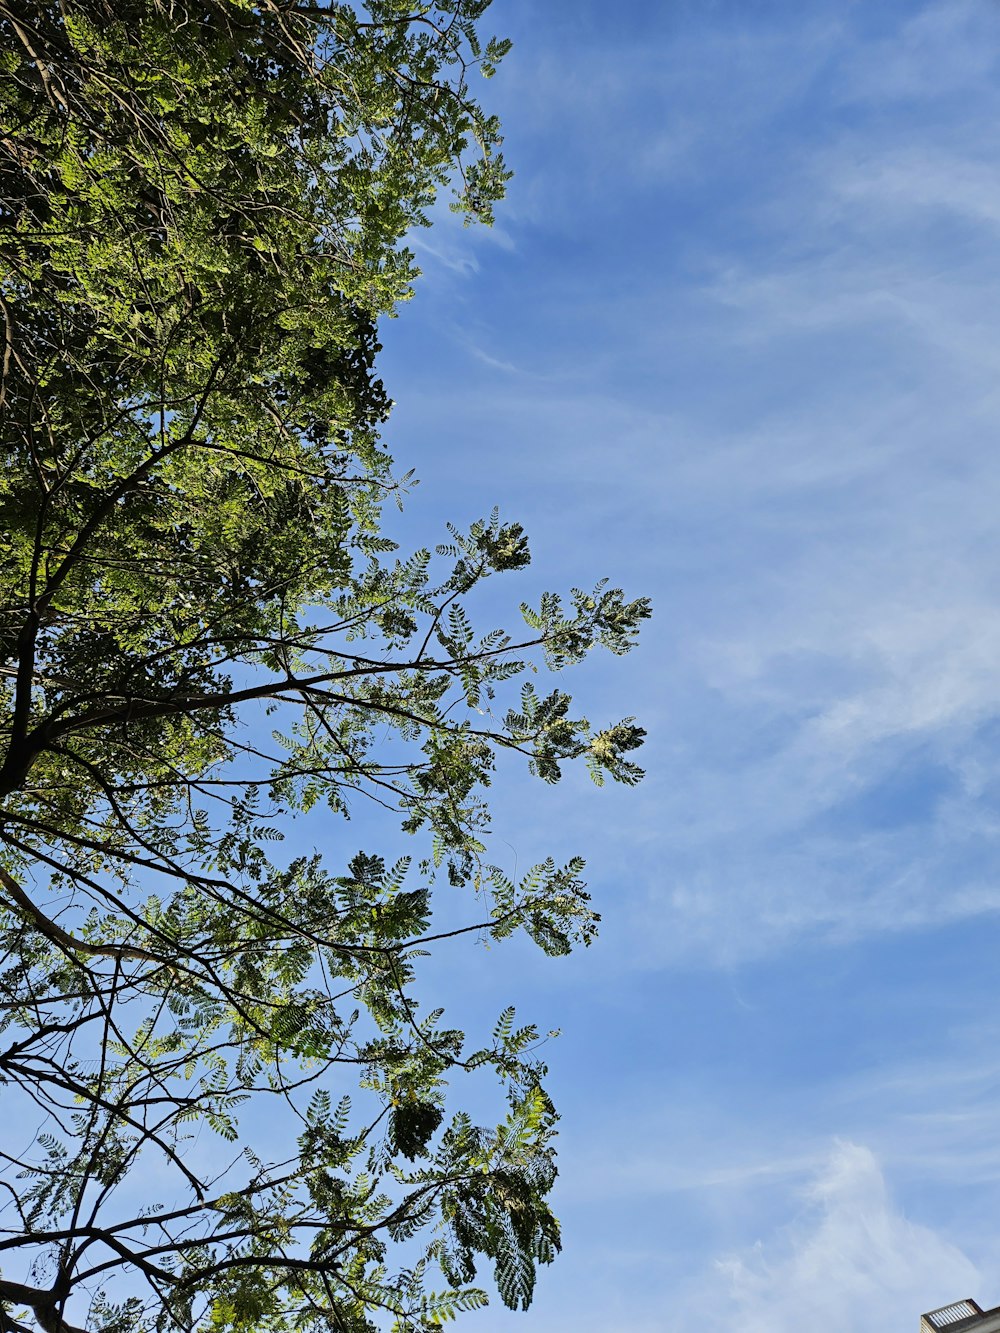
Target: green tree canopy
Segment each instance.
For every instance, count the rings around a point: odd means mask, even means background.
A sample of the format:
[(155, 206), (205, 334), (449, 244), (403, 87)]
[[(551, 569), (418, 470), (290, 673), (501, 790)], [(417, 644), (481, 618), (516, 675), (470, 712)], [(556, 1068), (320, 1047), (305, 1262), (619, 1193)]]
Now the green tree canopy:
[[(527, 1306), (536, 1268), (559, 1248), (551, 1209), (554, 1120), (532, 1029), (507, 1011), (479, 1048), (416, 998), (420, 957), (438, 935), (431, 914), (434, 883), (467, 895), (470, 915), (450, 936), (529, 934), (547, 953), (563, 953), (595, 928), (578, 862), (539, 864), (517, 883), (487, 861), (485, 792), (498, 750), (516, 751), (547, 782), (571, 759), (626, 783), (641, 776), (629, 756), (643, 737), (631, 719), (600, 729), (573, 714), (569, 695), (513, 679), (577, 662), (596, 644), (624, 653), (649, 607), (604, 586), (523, 606), (520, 634), (474, 628), (466, 601), (482, 581), (529, 563), (524, 532), (495, 515), (405, 558), (382, 533), (380, 507), (402, 489), (378, 438), (390, 404), (375, 371), (377, 320), (408, 295), (416, 270), (401, 241), (449, 180), (458, 179), (457, 208), (486, 221), (505, 181), (497, 127), (470, 95), (470, 73), (490, 73), (506, 47), (477, 33), (488, 0), (370, 0), (366, 7), (271, 0), (0, 0), (0, 311), (3, 315), (0, 634), (0, 1073), (10, 1119), (39, 1129), (31, 1145), (0, 1148), (0, 1329), (426, 1329), (486, 1299), (473, 1282), (485, 1256), (507, 1305)], [(342, 817), (364, 799), (419, 837), (413, 865), (363, 850), (345, 862), (280, 854), (288, 819), (314, 807)], [(461, 1075), (493, 1070), (507, 1100), (498, 1124), (481, 1127), (447, 1097)]]

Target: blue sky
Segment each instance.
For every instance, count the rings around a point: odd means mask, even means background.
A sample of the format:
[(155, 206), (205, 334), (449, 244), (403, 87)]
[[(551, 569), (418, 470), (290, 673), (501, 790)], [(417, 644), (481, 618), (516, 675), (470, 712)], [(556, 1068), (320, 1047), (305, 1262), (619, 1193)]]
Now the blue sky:
[(421, 542), (498, 504), (532, 534), (535, 564), (509, 595), (603, 577), (655, 599), (656, 617), (633, 658), (590, 663), (572, 681), (593, 718), (636, 713), (649, 730), (646, 783), (636, 792), (590, 790), (583, 775), (547, 791), (512, 770), (496, 792), (497, 847), (511, 865), (582, 851), (606, 928), (594, 949), (558, 964), (521, 949), (451, 956), (437, 986), (457, 1010), (491, 1014), (516, 997), (525, 1016), (564, 1030), (552, 1049), (552, 1086), (565, 1120), (558, 1201), (567, 1247), (527, 1316), (491, 1309), (468, 1320), (481, 1333), (670, 1333), (686, 1329), (913, 1331), (921, 1311), (966, 1296), (1000, 1302), (1000, 1008), (995, 977), (1000, 905), (1000, 449), (1000, 145), (1000, 9), (994, 4), (627, 0), (495, 0), (491, 24), (516, 45), (485, 97), (503, 116), (515, 179), (492, 233), (465, 229), (446, 213), (415, 242), (424, 275), (414, 301), (385, 332), (384, 375), (396, 401), (388, 447), (422, 477), (401, 526)]

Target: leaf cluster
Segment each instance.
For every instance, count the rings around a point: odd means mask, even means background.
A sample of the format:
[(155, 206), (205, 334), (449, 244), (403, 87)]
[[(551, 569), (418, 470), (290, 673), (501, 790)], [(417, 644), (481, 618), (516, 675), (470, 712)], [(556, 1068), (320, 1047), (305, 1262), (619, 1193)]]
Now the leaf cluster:
[[(467, 216), (486, 218), (505, 181), (497, 126), (469, 94), (470, 71), (491, 72), (507, 44), (479, 35), (487, 0), (371, 1), (364, 8), (303, 0), (0, 0), (0, 431), (6, 447), (0, 489), (0, 1077), (12, 1118), (31, 1115), (40, 1132), (24, 1152), (0, 1148), (0, 1331), (323, 1330), (425, 1332), (487, 1299), (474, 1280), (485, 1258), (506, 1304), (523, 1308), (560, 1238), (550, 1207), (556, 1115), (544, 1088), (538, 1031), (507, 1012), (482, 1048), (419, 1000), (422, 956), (451, 940), (493, 944), (521, 929), (550, 955), (590, 941), (596, 926), (577, 860), (541, 863), (516, 882), (488, 860), (490, 786), (500, 752), (515, 753), (548, 782), (572, 759), (625, 783), (640, 776), (629, 756), (643, 737), (631, 719), (602, 729), (572, 715), (570, 696), (513, 680), (575, 664), (595, 645), (626, 652), (649, 607), (605, 586), (523, 608), (519, 629), (479, 628), (475, 602), (485, 581), (524, 569), (530, 554), (522, 528), (491, 514), (438, 547), (401, 555), (383, 532), (381, 506), (402, 491), (378, 437), (390, 404), (376, 373), (377, 321), (408, 295), (415, 268), (401, 240), (453, 176)], [(326, 829), (362, 808), (385, 812), (421, 849), (391, 865), (377, 852), (285, 853), (289, 821), (308, 812)], [(501, 1096), (496, 1123), (478, 1124), (452, 1100), (463, 1079), (493, 1073)]]

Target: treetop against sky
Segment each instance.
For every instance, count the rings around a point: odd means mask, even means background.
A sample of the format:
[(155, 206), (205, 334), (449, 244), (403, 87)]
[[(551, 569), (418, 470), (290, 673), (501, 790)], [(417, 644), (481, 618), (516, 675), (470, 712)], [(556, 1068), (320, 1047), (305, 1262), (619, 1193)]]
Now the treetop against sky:
[[(235, 924), (210, 882), (174, 905), (167, 876), (5, 823), (5, 832), (90, 878), (73, 893), (32, 852), (3, 862), (42, 920), (11, 898), (15, 950), (32, 949), (23, 985), (52, 1019), (101, 1008), (71, 984), (86, 971), (117, 987), (111, 1016), (133, 1046), (168, 988), (170, 1009), (149, 1041), (204, 1023), (209, 985), (246, 983), (245, 1032), (268, 1049), (294, 1040), (255, 992), (259, 943), (289, 932), (281, 953), (295, 966), (320, 945), (335, 953), (325, 977), (288, 972), (278, 991), (306, 1035), (292, 1061), (316, 1079), (176, 1126), (183, 1161), (200, 1182), (235, 1162), (246, 1141), (265, 1165), (298, 1161), (312, 1135), (310, 1181), (358, 1180), (343, 1162), (379, 1115), (353, 1163), (378, 1142), (412, 1176), (457, 1132), (459, 1153), (492, 1151), (520, 1116), (537, 1151), (533, 1205), (558, 1216), (563, 1255), (542, 1269), (529, 1310), (495, 1300), (461, 1317), (481, 1333), (913, 1333), (920, 1311), (997, 1294), (997, 10), (982, 0), (500, 0), (474, 21), (484, 45), (492, 33), (514, 40), (489, 84), (449, 9), (435, 9), (437, 77), (501, 120), (506, 170), (485, 124), (493, 183), (477, 186), (481, 210), (493, 202), (492, 227), (465, 226), (448, 189), (418, 201), (419, 172), (453, 169), (452, 96), (427, 86), (401, 9), (341, 37), (340, 100), (381, 91), (372, 125), (324, 145), (292, 120), (293, 90), (317, 86), (283, 68), (288, 97), (261, 125), (252, 95), (203, 94), (209, 126), (192, 124), (203, 194), (185, 188), (170, 155), (107, 109), (108, 154), (134, 153), (107, 174), (106, 194), (73, 169), (58, 117), (27, 56), (0, 97), (38, 96), (34, 143), (49, 146), (7, 161), (6, 195), (64, 151), (66, 208), (77, 199), (95, 244), (73, 260), (73, 218), (41, 239), (53, 261), (31, 289), (50, 305), (34, 327), (58, 431), (119, 429), (59, 366), (45, 339), (73, 339), (108, 404), (120, 363), (141, 367), (157, 403), (150, 329), (172, 328), (163, 373), (205, 385), (199, 350), (227, 339), (222, 298), (268, 311), (303, 292), (295, 328), (253, 312), (238, 363), (222, 362), (211, 426), (229, 457), (269, 439), (284, 488), (250, 457), (228, 473), (175, 458), (113, 512), (113, 526), (153, 563), (129, 575), (119, 544), (96, 546), (57, 604), (84, 636), (63, 649), (96, 687), (150, 697), (170, 669), (199, 690), (414, 660), (462, 559), (532, 562), (490, 573), (457, 597), (474, 636), (451, 621), (451, 603), (428, 642), (424, 663), (476, 652), (495, 626), (530, 640), (545, 590), (602, 579), (654, 598), (656, 613), (629, 659), (591, 652), (568, 676), (340, 681), (347, 704), (290, 689), (273, 700), (235, 702), (215, 729), (201, 710), (106, 739), (136, 769), (111, 791), (127, 819), (145, 809), (146, 857), (246, 890)], [(538, 719), (566, 742), (565, 720), (635, 715), (646, 732), (639, 786), (596, 787), (582, 764), (563, 763), (560, 783), (530, 781), (529, 756), (472, 734), (572, 687)], [(248, 630), (277, 640), (273, 660), (183, 658), (177, 641), (151, 638), (150, 621), (167, 613), (182, 630), (208, 609), (219, 635), (234, 633), (241, 570), (256, 597), (267, 569), (329, 585), (284, 622), (279, 595)], [(44, 790), (73, 836), (127, 850), (76, 757), (110, 762), (79, 730), (68, 759), (46, 753)], [(172, 288), (147, 222), (115, 257), (124, 178), (144, 172), (191, 228), (170, 242), (202, 289)], [(291, 216), (265, 217), (270, 191), (322, 151), (346, 169), (352, 153), (359, 193), (326, 234), (303, 221), (321, 203), (308, 166)], [(107, 1190), (104, 1221), (129, 1223), (154, 1202), (196, 1203), (161, 1147)], [(395, 1240), (382, 1261), (371, 1235), (366, 1288), (342, 1263), (334, 1295), (350, 1328), (384, 1268), (397, 1304), (421, 1235)], [(67, 1067), (95, 1087), (103, 1016), (33, 1045), (31, 1078)], [(515, 919), (588, 935), (601, 914), (598, 945), (552, 959), (521, 928), (500, 943), (490, 895), (545, 900)], [(178, 815), (154, 815), (155, 784), (201, 753), (203, 842)], [(348, 1042), (329, 1076), (306, 1046), (360, 1009), (353, 1036), (397, 1089), (362, 1088), (370, 1069)], [(470, 725), (432, 753), (393, 719), (365, 728), (361, 702)], [(476, 800), (489, 797), (466, 885), (449, 887), (449, 819), (476, 819)], [(0, 1147), (15, 1156), (45, 1127), (8, 1081)], [(98, 499), (93, 476), (75, 473), (50, 514), (64, 537)], [(399, 75), (416, 81), (407, 139), (374, 125)], [(364, 586), (380, 621), (377, 635), (326, 634), (352, 613), (336, 603)], [(324, 987), (387, 995), (402, 1035), (366, 1017), (366, 1000), (322, 1007)], [(123, 949), (206, 947), (214, 979)], [(0, 1251), (0, 1277), (51, 1292), (53, 1268)], [(206, 1292), (223, 1323), (269, 1293), (242, 1282)], [(329, 532), (308, 575), (280, 540), (285, 527)], [(141, 402), (100, 459), (126, 477)], [(544, 1196), (552, 1116), (531, 1090), (541, 1083), (561, 1115), (557, 1178)], [(151, 1298), (150, 1277), (104, 1273), (109, 1299)], [(297, 761), (340, 754), (337, 795), (351, 818), (328, 811), (335, 787)], [(387, 939), (426, 951), (397, 991)], [(131, 1248), (175, 1243), (144, 1219), (114, 1236)], [(214, 171), (242, 195), (250, 221), (222, 218)], [(47, 1083), (75, 1152), (76, 1091)], [(77, 276), (103, 302), (99, 328), (69, 298)], [(224, 782), (258, 778), (233, 830)], [(282, 378), (278, 420), (296, 421), (289, 440), (265, 409), (267, 374)], [(411, 208), (434, 225), (379, 250)], [(223, 61), (218, 47), (193, 54), (178, 87)], [(130, 1094), (152, 1129), (160, 1089), (138, 1082)], [(41, 484), (10, 448), (3, 485)], [(129, 617), (113, 622), (90, 589), (108, 584)], [(456, 1109), (488, 1132), (472, 1150), (452, 1123)], [(208, 1108), (208, 1065), (193, 1069), (186, 1092)], [(265, 380), (225, 401), (243, 368), (265, 366)], [(25, 4), (2, 11), (25, 26), (57, 8)], [(313, 808), (265, 833), (277, 802)], [(398, 826), (419, 807), (438, 823), (411, 836)], [(467, 172), (480, 157), (473, 124), (461, 131)], [(394, 1202), (423, 1186), (381, 1173)], [(50, 824), (26, 788), (14, 812)], [(70, 1325), (87, 1319), (91, 1296), (66, 1301)], [(59, 705), (54, 663), (36, 706)], [(522, 1110), (515, 1115), (493, 1073), (502, 1065)], [(272, 792), (263, 776), (277, 760), (289, 794)], [(138, 256), (149, 294), (129, 305)], [(338, 277), (325, 293), (321, 234)], [(83, 1261), (119, 1261), (91, 1238)], [(336, 1104), (353, 1088), (351, 1118), (341, 1131)], [(431, 549), (425, 585), (409, 556)], [(492, 1260), (468, 1286), (492, 1291)], [(25, 1302), (5, 1317), (38, 1327)]]
[[(631, 718), (594, 728), (544, 676), (579, 662), (597, 645), (625, 654), (649, 608), (606, 584), (513, 606), (520, 632), (476, 625), (467, 605), (484, 581), (530, 563), (524, 530), (495, 513), (404, 555), (382, 531), (382, 506), (405, 490), (379, 440), (390, 404), (376, 370), (377, 322), (408, 295), (417, 270), (402, 241), (453, 178), (463, 215), (487, 222), (505, 181), (496, 121), (479, 110), (469, 80), (490, 74), (506, 43), (480, 36), (481, 0), (425, 7), (141, 3), (0, 6), (4, 287), (2, 684), (5, 712), (0, 781), (3, 1073), (13, 1117), (30, 1146), (5, 1146), (0, 1241), (3, 1328), (424, 1329), (487, 1301), (474, 1279), (484, 1257), (508, 1306), (528, 1306), (536, 1270), (560, 1248), (559, 1226), (546, 1200), (554, 1178), (554, 1121), (535, 1030), (506, 1005), (480, 1047), (419, 999), (420, 959), (431, 945), (525, 935), (554, 956), (595, 933), (579, 857), (541, 860), (514, 879), (489, 859), (487, 803), (497, 751), (514, 753), (546, 783), (579, 758), (596, 778), (636, 783), (642, 731)], [(289, 819), (319, 807), (328, 828), (361, 806), (377, 808), (417, 851), (390, 864), (377, 845), (297, 856), (282, 847)], [(497, 1076), (501, 1121), (480, 1126), (448, 1092), (478, 1069)], [(440, 927), (432, 896), (462, 891), (465, 913)], [(259, 1125), (259, 1100), (269, 1104), (267, 1133), (244, 1137), (240, 1121)]]

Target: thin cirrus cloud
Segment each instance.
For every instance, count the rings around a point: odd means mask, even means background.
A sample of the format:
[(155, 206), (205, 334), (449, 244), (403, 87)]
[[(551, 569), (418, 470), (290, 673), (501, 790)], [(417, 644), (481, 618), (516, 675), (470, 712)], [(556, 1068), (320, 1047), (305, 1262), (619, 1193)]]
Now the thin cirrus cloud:
[[(794, 1333), (804, 1327), (851, 1329), (855, 1333), (912, 1330), (921, 1311), (970, 1295), (987, 1305), (995, 1302), (998, 1246), (992, 1221), (1000, 1160), (997, 1155), (996, 1061), (982, 1061), (981, 1038), (994, 1042), (997, 1033), (969, 1030), (950, 1059), (933, 1063), (923, 1059), (836, 1079), (772, 1082), (768, 1097), (739, 1095), (739, 1077), (731, 1074), (700, 1090), (677, 1088), (658, 1108), (651, 1078), (631, 1107), (602, 1110), (608, 1121), (627, 1114), (630, 1141), (609, 1154), (593, 1131), (572, 1133), (565, 1161), (570, 1178), (563, 1202), (570, 1216), (593, 1219), (571, 1241), (583, 1249), (579, 1270), (567, 1280), (559, 1271), (543, 1289), (538, 1328), (626, 1329), (626, 1311), (639, 1327), (681, 1333), (692, 1327)], [(579, 1312), (577, 1326), (566, 1319), (566, 1306)], [(575, 1303), (572, 1287), (582, 1288), (586, 1299)]]
[[(567, 1124), (559, 1211), (566, 1225), (567, 1259), (542, 1284), (530, 1328), (675, 1333), (694, 1327), (789, 1333), (809, 1327), (904, 1333), (924, 1310), (964, 1296), (1000, 1301), (1000, 1246), (993, 1239), (999, 1178), (993, 939), (1000, 898), (1000, 545), (996, 542), (1000, 440), (1000, 166), (992, 127), (1000, 120), (1000, 9), (979, 0), (789, 3), (628, 3), (615, 24), (597, 3), (506, 3), (517, 45), (496, 83), (517, 177), (502, 215), (508, 248), (449, 229), (449, 267), (424, 252), (429, 281), (389, 342), (400, 445), (424, 441), (422, 515), (480, 493), (526, 525), (537, 561), (522, 579), (557, 586), (603, 576), (654, 599), (656, 615), (630, 661), (588, 665), (568, 686), (595, 720), (634, 712), (649, 731), (646, 781), (636, 792), (590, 791), (572, 775), (552, 791), (495, 786), (498, 861), (585, 852), (604, 932), (597, 948), (556, 975), (519, 962), (524, 998), (568, 1032), (552, 1059)], [(518, 1326), (491, 1309), (484, 1330)]]
[(838, 1144), (805, 1192), (801, 1214), (783, 1230), (746, 1251), (718, 1260), (719, 1290), (712, 1327), (725, 1327), (727, 1318), (744, 1333), (795, 1333), (804, 1327), (852, 1329), (853, 1333), (879, 1333), (900, 1323), (900, 1309), (908, 1306), (916, 1313), (981, 1291), (983, 1277), (968, 1257), (931, 1228), (911, 1222), (892, 1203), (876, 1156), (864, 1146), (846, 1142)]
[[(710, 941), (720, 958), (777, 948), (803, 930), (824, 929), (845, 937), (992, 910), (999, 904), (985, 869), (994, 851), (992, 822), (974, 795), (962, 803), (978, 732), (1000, 707), (994, 663), (1000, 642), (999, 565), (991, 543), (999, 471), (994, 441), (1000, 425), (989, 274), (998, 275), (993, 194), (983, 151), (934, 129), (935, 146), (914, 148), (914, 114), (894, 115), (904, 73), (893, 76), (876, 127), (828, 124), (795, 140), (772, 132), (785, 100), (802, 99), (807, 74), (839, 60), (837, 96), (872, 99), (842, 24), (823, 23), (737, 41), (716, 31), (670, 58), (719, 78), (719, 52), (744, 74), (744, 92), (779, 68), (765, 111), (756, 107), (740, 130), (759, 161), (763, 190), (737, 180), (728, 234), (713, 215), (706, 239), (673, 223), (690, 271), (641, 266), (626, 283), (603, 278), (599, 267), (573, 287), (557, 262), (531, 274), (530, 319), (512, 339), (504, 290), (497, 290), (498, 313), (470, 308), (451, 286), (440, 318), (473, 364), (449, 394), (448, 423), (458, 441), (472, 437), (539, 543), (540, 564), (576, 573), (581, 520), (613, 551), (616, 581), (654, 592), (660, 613), (649, 634), (634, 710), (652, 723), (651, 790), (669, 840), (669, 872), (654, 851), (635, 905), (640, 915), (657, 903), (670, 917), (670, 952)], [(924, 801), (925, 826), (908, 843), (889, 830), (878, 799), (894, 781), (918, 789), (920, 764), (941, 801)], [(700, 116), (703, 177), (728, 168), (732, 151), (721, 132), (740, 100), (738, 88)], [(916, 68), (948, 22), (934, 10), (901, 41), (907, 61)], [(634, 200), (639, 262), (657, 255), (648, 203)], [(526, 191), (560, 190), (567, 163), (528, 173)], [(649, 55), (638, 62), (632, 121), (647, 107)], [(530, 266), (532, 232), (515, 214), (517, 263)], [(864, 791), (872, 792), (873, 827), (858, 837)], [(960, 5), (950, 26), (963, 42), (970, 11)], [(634, 193), (629, 165), (614, 184)], [(946, 898), (933, 889), (942, 876), (953, 884)], [(850, 817), (838, 841), (837, 811)], [(947, 861), (957, 846), (958, 882)], [(693, 114), (682, 88), (671, 96)], [(628, 101), (624, 78), (611, 91)]]

